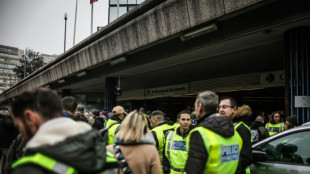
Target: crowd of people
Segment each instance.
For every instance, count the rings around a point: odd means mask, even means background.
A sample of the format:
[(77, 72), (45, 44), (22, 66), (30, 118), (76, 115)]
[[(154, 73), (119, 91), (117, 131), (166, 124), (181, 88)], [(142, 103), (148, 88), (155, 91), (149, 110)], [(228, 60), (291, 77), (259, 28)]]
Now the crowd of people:
[[(231, 97), (224, 97), (219, 99), (218, 95), (211, 91), (207, 91), (199, 93), (194, 104), (195, 110), (191, 112), (186, 110), (180, 111), (174, 124), (168, 123), (165, 114), (159, 110), (144, 112), (144, 108), (127, 113), (122, 106), (116, 106), (110, 111), (106, 108), (102, 111), (95, 109), (90, 112), (84, 112), (84, 108), (78, 105), (77, 101), (72, 97), (59, 98), (57, 94), (47, 88), (37, 88), (22, 93), (13, 100), (10, 106), (10, 116), (1, 116), (1, 149), (2, 153), (1, 164), (1, 174), (10, 173), (16, 174), (21, 173), (122, 173), (126, 174), (133, 173), (139, 174), (158, 173), (172, 174), (185, 173), (191, 174), (204, 173), (236, 173), (241, 174), (250, 173), (249, 168), (253, 160), (251, 145), (277, 133), (296, 126), (296, 116), (286, 117), (286, 123), (281, 116), (281, 112), (277, 111), (271, 114), (268, 123), (264, 116), (258, 115), (252, 122), (253, 114), (249, 105), (238, 106), (235, 100)], [(6, 141), (2, 141), (3, 136), (10, 136)], [(14, 129), (14, 123), (18, 130)]]

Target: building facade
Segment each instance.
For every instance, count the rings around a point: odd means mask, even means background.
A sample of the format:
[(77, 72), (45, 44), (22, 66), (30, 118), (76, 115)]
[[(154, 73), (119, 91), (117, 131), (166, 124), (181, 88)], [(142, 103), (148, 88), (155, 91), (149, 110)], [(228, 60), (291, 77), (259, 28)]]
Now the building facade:
[(145, 0), (110, 0), (109, 3), (109, 23), (113, 21), (119, 17), (123, 15), (144, 1)]
[(22, 56), (23, 50), (21, 50), (17, 49), (19, 48), (1, 45), (0, 46), (0, 93), (2, 93), (2, 92), (18, 82), (18, 78), (13, 70), (19, 62), (19, 60)]

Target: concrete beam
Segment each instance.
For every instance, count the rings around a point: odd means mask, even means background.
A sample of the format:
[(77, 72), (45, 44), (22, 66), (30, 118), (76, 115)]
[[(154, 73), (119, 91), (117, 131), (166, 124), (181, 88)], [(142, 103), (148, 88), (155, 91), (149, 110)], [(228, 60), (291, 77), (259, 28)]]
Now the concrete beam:
[[(125, 15), (109, 25), (116, 26), (113, 30), (107, 26), (107, 31), (101, 31), (86, 39), (70, 50), (62, 55), (62, 59), (55, 62), (51, 65), (45, 67), (31, 77), (29, 77), (6, 91), (0, 97), (0, 101), (13, 97), (25, 90), (46, 85), (75, 74), (83, 70), (106, 63), (110, 60), (137, 50), (146, 48), (160, 43), (167, 39), (180, 36), (184, 32), (210, 21), (238, 10), (245, 8), (261, 1), (262, 0), (226, 0), (222, 1), (214, 0), (174, 0), (160, 1), (161, 4), (155, 3), (156, 0), (150, 0), (143, 4), (147, 7), (139, 6), (126, 15), (131, 16), (131, 20), (121, 20), (127, 17)], [(152, 9), (148, 6), (151, 4), (157, 4)], [(149, 9), (145, 13), (142, 8)], [(139, 9), (142, 12), (138, 13)], [(135, 10), (137, 11), (136, 15)]]

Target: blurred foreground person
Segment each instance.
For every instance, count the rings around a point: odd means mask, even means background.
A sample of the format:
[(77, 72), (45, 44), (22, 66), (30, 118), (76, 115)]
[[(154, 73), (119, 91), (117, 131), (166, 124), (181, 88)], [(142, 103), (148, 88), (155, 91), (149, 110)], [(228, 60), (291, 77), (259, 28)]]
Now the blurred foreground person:
[(221, 174), (231, 174), (236, 172), (238, 166), (239, 160), (240, 151), (242, 147), (242, 141), (239, 135), (235, 130), (232, 120), (225, 116), (220, 116), (216, 113), (218, 106), (218, 96), (214, 92), (210, 91), (204, 91), (206, 92), (199, 93), (195, 102), (195, 109), (196, 115), (198, 120), (197, 125), (189, 134), (189, 140), (187, 149), (188, 151), (188, 158), (186, 163), (185, 170), (188, 174), (214, 173)]
[(143, 174), (160, 174), (161, 172), (159, 157), (155, 144), (154, 140), (147, 126), (147, 120), (143, 114), (136, 111), (133, 111), (126, 116), (121, 125), (119, 130), (116, 135), (115, 144), (107, 146), (108, 151), (113, 153), (117, 158), (121, 169), (120, 174), (126, 173)]
[(24, 173), (34, 174), (43, 173), (91, 173), (118, 172), (116, 160), (111, 153), (106, 152), (106, 149), (103, 145), (103, 140), (100, 136), (97, 131), (92, 130), (89, 124), (82, 122), (76, 122), (69, 118), (61, 117), (62, 111), (61, 101), (57, 94), (48, 89), (42, 88), (24, 92), (15, 98), (11, 105), (11, 114), (16, 126), (18, 126), (23, 138), (27, 143), (25, 147), (25, 155), (12, 165), (12, 174)]

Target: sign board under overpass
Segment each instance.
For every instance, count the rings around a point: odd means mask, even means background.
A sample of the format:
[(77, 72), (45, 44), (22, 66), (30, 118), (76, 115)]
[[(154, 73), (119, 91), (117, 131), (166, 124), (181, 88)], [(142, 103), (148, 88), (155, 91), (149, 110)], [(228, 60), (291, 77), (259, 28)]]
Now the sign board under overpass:
[(184, 94), (188, 93), (188, 84), (186, 83), (187, 84), (182, 84), (169, 86), (165, 86), (156, 88), (152, 88), (146, 89), (144, 91), (144, 96), (148, 97), (155, 96), (170, 96), (175, 95)]
[(310, 107), (310, 96), (295, 96), (295, 107), (297, 108)]

